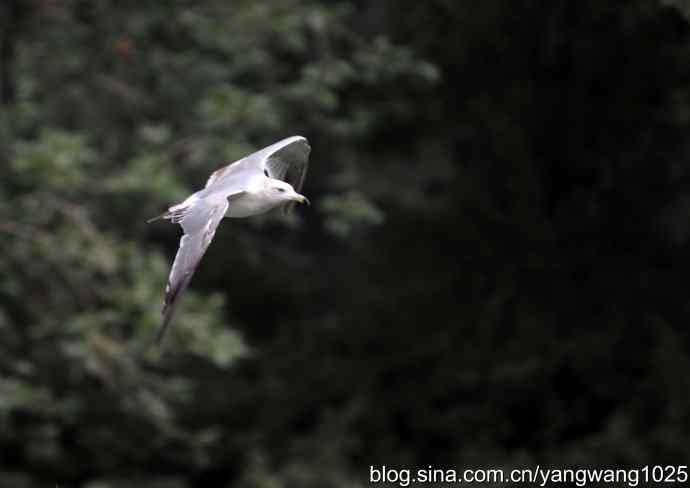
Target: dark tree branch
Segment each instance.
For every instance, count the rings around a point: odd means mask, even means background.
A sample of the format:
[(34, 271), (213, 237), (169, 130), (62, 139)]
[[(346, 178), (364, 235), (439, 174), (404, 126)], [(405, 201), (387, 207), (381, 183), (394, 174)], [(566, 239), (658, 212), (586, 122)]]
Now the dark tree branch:
[(14, 103), (16, 93), (15, 80), (13, 70), (15, 55), (17, 25), (20, 19), (20, 0), (8, 0), (0, 4), (0, 103), (3, 105), (9, 105)]

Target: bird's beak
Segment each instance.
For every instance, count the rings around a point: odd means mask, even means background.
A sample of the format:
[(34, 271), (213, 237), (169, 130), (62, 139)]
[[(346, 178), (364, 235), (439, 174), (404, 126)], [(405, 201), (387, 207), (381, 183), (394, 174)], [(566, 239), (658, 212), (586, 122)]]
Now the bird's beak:
[(299, 194), (296, 194), (295, 200), (300, 203), (310, 205), (310, 202), (308, 198), (303, 195)]

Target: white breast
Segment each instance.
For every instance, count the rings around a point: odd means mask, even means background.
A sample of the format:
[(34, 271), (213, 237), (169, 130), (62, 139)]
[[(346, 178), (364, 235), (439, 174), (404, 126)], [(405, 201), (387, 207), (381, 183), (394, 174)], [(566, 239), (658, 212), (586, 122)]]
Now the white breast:
[(235, 198), (231, 198), (225, 216), (231, 218), (240, 218), (247, 217), (264, 213), (270, 210), (280, 202), (267, 198), (263, 192), (246, 192)]

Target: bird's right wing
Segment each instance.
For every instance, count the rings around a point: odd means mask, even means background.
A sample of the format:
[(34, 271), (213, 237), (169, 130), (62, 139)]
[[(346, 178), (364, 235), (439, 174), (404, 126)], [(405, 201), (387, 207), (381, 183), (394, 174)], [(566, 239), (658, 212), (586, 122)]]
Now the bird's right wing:
[[(302, 189), (308, 168), (309, 156), (311, 149), (306, 138), (299, 136), (293, 136), (282, 140), (248, 157), (260, 164), (264, 173), (272, 178), (282, 180), (292, 185), (296, 192), (300, 193)], [(283, 212), (288, 213), (294, 206), (294, 201), (283, 205)]]
[(300, 136), (293, 136), (282, 140), (248, 157), (253, 158), (262, 166), (262, 170), (266, 171), (270, 177), (282, 180), (292, 185), (297, 193), (301, 191), (308, 167), (308, 160), (311, 149), (305, 137)]
[[(308, 161), (310, 149), (307, 139), (301, 136), (292, 136), (270, 145), (216, 171), (209, 178), (205, 187), (207, 191), (220, 191), (227, 192), (245, 190), (252, 178), (266, 176), (285, 181), (293, 186), (296, 192), (300, 192), (302, 188), (308, 167)], [(292, 203), (285, 206), (291, 207)]]
[(188, 286), (197, 267), (214, 236), (215, 232), (229, 205), (229, 201), (225, 199), (213, 204), (204, 199), (199, 198), (190, 203), (188, 207), (183, 210), (184, 214), (179, 221), (185, 233), (180, 240), (180, 245), (171, 270), (165, 294), (165, 300), (162, 312), (163, 316), (163, 322), (157, 334), (157, 341), (160, 342), (172, 318), (176, 306), (181, 296)]
[(213, 184), (231, 171), (231, 167), (237, 163), (235, 162), (227, 165), (213, 172), (209, 177), (206, 183), (205, 188), (209, 188)]

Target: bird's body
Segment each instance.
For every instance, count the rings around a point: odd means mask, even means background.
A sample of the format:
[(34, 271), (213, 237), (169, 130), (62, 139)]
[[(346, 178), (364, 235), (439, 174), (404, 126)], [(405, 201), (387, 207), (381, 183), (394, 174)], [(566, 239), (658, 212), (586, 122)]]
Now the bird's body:
[(277, 205), (285, 202), (280, 199), (274, 201), (273, 188), (274, 182), (267, 178), (259, 178), (258, 185), (254, 186), (251, 190), (247, 191), (239, 197), (233, 200), (233, 204), (229, 206), (224, 217), (233, 218), (243, 218), (261, 214), (269, 211)]
[(278, 142), (216, 171), (210, 176), (205, 188), (195, 193), (179, 204), (169, 208), (167, 212), (151, 220), (167, 219), (182, 226), (184, 233), (169, 277), (163, 310), (164, 319), (158, 335), (159, 341), (172, 317), (175, 305), (188, 285), (194, 272), (213, 237), (216, 229), (223, 217), (242, 218), (261, 214), (279, 206), (287, 210), (296, 202), (309, 203), (305, 196), (299, 194), (306, 174), (310, 149), (306, 139), (300, 136), (294, 136)]

